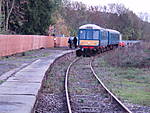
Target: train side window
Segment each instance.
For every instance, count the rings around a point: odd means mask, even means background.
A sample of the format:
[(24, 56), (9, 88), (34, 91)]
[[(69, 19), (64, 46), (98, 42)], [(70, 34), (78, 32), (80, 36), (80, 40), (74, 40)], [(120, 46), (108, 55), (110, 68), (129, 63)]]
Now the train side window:
[(102, 31), (102, 40), (106, 40), (107, 38), (107, 32), (106, 31)]
[(104, 40), (104, 31), (102, 31), (102, 35), (101, 39)]
[(85, 39), (86, 38), (86, 34), (85, 30), (81, 30), (80, 33), (80, 39)]
[(99, 39), (99, 31), (93, 31), (93, 39)]
[(111, 34), (111, 40), (114, 41), (119, 40), (119, 38), (118, 34)]
[(115, 40), (119, 40), (119, 34), (115, 34)]

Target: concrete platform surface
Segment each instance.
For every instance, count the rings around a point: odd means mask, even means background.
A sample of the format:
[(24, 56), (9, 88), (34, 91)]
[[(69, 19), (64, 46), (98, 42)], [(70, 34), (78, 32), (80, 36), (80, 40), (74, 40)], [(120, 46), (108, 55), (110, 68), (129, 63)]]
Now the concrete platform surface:
[(45, 73), (49, 67), (55, 60), (57, 58), (67, 53), (74, 52), (71, 50), (67, 50), (69, 51), (62, 51), (58, 53), (55, 52), (49, 56), (45, 58), (40, 58), (42, 59), (37, 60), (31, 64), (26, 67), (22, 69), (7, 80), (7, 81), (0, 85), (0, 113), (31, 113), (33, 107), (35, 103), (37, 94), (38, 94), (38, 90), (40, 89), (43, 77), (44, 77)]

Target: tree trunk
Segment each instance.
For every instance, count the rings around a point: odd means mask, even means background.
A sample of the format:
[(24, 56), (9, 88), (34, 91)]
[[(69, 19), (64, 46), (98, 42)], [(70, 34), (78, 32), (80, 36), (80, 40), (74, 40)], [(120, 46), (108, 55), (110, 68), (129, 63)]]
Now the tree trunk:
[[(0, 0), (0, 28), (2, 24), (2, 9), (1, 11), (2, 7), (2, 0)], [(1, 32), (1, 27), (0, 30)]]
[(1, 12), (2, 4), (2, 0), (0, 0), (0, 17), (2, 14), (2, 10)]
[(9, 19), (13, 9), (14, 8), (15, 0), (13, 0), (12, 5), (10, 11), (8, 11), (8, 14), (6, 20), (6, 29), (5, 29), (7, 32), (9, 25)]

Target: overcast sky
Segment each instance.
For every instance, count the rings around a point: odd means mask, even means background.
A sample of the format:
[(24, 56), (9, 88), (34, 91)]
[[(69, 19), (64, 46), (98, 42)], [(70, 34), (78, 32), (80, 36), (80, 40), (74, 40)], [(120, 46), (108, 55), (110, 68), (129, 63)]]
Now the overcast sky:
[(126, 8), (128, 8), (134, 12), (137, 13), (141, 12), (146, 13), (144, 12), (150, 13), (150, 0), (70, 0), (73, 1), (77, 1), (82, 2), (88, 5), (106, 5), (110, 3), (120, 3), (124, 4)]

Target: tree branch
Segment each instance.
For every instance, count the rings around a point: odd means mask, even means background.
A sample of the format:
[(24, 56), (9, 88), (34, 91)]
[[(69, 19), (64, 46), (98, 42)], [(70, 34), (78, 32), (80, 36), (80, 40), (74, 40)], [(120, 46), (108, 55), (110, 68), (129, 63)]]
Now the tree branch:
[(8, 30), (9, 20), (11, 14), (14, 7), (15, 1), (16, 0), (13, 0), (12, 5), (7, 17), (6, 22), (6, 32)]

